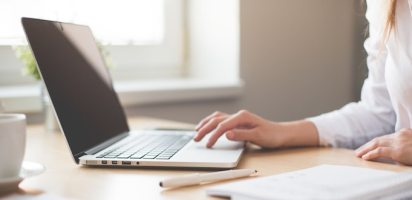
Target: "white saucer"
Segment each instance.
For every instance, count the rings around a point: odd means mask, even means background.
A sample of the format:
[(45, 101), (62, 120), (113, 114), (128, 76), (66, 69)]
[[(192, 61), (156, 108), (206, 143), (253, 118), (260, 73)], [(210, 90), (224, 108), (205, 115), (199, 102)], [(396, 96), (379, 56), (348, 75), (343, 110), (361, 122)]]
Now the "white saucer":
[(40, 174), (44, 172), (46, 168), (41, 164), (33, 162), (25, 161), (23, 161), (22, 166), (20, 173), (18, 177), (12, 177), (8, 178), (0, 179), (0, 193), (15, 190), (17, 189), (19, 184), (26, 178), (29, 178)]

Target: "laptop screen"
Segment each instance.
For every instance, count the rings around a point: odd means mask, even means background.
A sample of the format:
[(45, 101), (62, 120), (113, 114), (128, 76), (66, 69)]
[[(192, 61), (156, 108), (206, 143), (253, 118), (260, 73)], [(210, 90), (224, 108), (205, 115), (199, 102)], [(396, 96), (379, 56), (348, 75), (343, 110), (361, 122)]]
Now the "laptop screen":
[(27, 18), (23, 18), (22, 23), (42, 76), (47, 88), (60, 123), (71, 150), (75, 158), (81, 153), (113, 137), (129, 131), (125, 114), (120, 104), (118, 97), (113, 88), (110, 75), (102, 58), (90, 29), (86, 26), (41, 20)]

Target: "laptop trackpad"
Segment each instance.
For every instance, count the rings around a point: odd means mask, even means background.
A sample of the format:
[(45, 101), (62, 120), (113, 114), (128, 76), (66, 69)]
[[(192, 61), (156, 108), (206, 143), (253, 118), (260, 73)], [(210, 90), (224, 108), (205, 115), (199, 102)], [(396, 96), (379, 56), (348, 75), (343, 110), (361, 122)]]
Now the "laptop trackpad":
[(198, 142), (191, 141), (188, 145), (171, 159), (177, 161), (179, 160), (188, 161), (188, 157), (191, 161), (206, 162), (220, 162), (227, 163), (236, 162), (241, 154), (244, 148), (244, 142), (238, 142), (230, 141), (223, 135), (212, 148), (207, 148), (206, 145), (209, 138), (204, 138), (202, 141)]
[(195, 144), (191, 145), (192, 150), (193, 149), (213, 150), (234, 150), (243, 148), (244, 144), (244, 142), (237, 142), (228, 140), (225, 136), (223, 136), (219, 138), (219, 139), (214, 145), (212, 148), (207, 148), (206, 145), (209, 139), (209, 137), (205, 137), (204, 139), (199, 142), (192, 142)]

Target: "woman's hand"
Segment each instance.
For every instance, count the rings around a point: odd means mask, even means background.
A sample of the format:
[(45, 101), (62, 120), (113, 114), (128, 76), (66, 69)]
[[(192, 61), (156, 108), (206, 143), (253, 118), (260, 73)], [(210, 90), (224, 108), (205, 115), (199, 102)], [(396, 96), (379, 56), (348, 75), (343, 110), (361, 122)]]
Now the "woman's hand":
[(196, 129), (198, 133), (194, 139), (196, 141), (200, 141), (208, 134), (212, 134), (207, 144), (207, 147), (211, 148), (224, 133), (229, 140), (238, 141), (247, 141), (265, 148), (275, 148), (289, 146), (305, 146), (316, 145), (318, 144), (317, 137), (317, 131), (315, 127), (311, 122), (305, 121), (282, 123), (273, 122), (262, 118), (245, 110), (243, 110), (231, 115), (220, 112), (216, 112), (205, 118), (197, 125)]
[(245, 110), (242, 110), (232, 115), (225, 114), (227, 113), (216, 112), (201, 121), (196, 128), (198, 132), (197, 136), (195, 137), (195, 141), (199, 141), (207, 134), (212, 133), (207, 144), (207, 147), (211, 147), (215, 144), (219, 137), (225, 134), (228, 139), (236, 141), (249, 141), (260, 146), (265, 147), (276, 147), (280, 142), (275, 133), (277, 128), (276, 124), (264, 119)]
[(362, 146), (356, 150), (356, 155), (361, 158), (365, 160), (374, 160), (380, 158), (384, 158), (393, 160), (406, 165), (412, 165), (412, 129), (404, 129), (400, 131), (393, 134), (378, 137), (374, 139)]

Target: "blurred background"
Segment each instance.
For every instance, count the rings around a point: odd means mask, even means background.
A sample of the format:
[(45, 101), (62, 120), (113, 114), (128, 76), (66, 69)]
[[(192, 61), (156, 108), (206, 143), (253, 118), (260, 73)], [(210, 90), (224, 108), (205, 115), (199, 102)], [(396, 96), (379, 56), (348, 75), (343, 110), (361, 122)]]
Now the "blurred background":
[(300, 119), (336, 109), (349, 102), (359, 100), (361, 86), (367, 74), (363, 46), (367, 25), (364, 18), (364, 9), (360, 0), (187, 0), (44, 0), (37, 1), (23, 0), (7, 0), (0, 2), (0, 20), (3, 27), (0, 31), (0, 98), (4, 112), (17, 112), (28, 113), (30, 123), (42, 122), (47, 105), (42, 97), (41, 83), (36, 77), (24, 46), (27, 45), (18, 18), (25, 16), (90, 25), (96, 37), (114, 81), (114, 85), (128, 116), (146, 116), (195, 123), (205, 116), (217, 110), (232, 113), (240, 109), (246, 109), (269, 119), (279, 121)]

